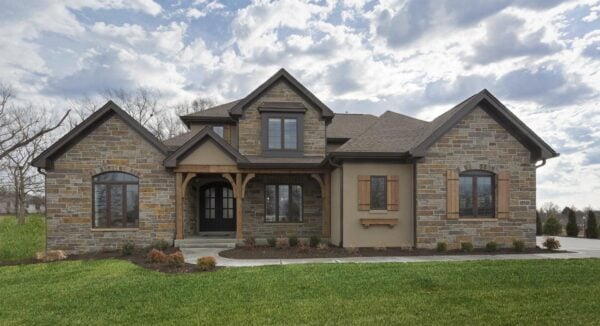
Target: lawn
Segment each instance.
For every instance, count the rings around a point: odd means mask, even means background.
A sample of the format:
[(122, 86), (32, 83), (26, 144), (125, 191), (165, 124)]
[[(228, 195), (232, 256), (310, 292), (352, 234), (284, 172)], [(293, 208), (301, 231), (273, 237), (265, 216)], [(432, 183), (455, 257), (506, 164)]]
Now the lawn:
[(43, 216), (39, 215), (31, 215), (26, 218), (26, 223), (19, 226), (14, 216), (0, 216), (0, 261), (14, 260), (30, 258), (34, 257), (36, 252), (44, 250), (45, 242), (45, 225)]
[(290, 324), (507, 324), (598, 324), (600, 284), (597, 280), (600, 269), (600, 260), (561, 260), (491, 261), (390, 264), (336, 264), (279, 266), (222, 269), (215, 272), (188, 274), (164, 274), (147, 270), (125, 261), (112, 259), (92, 261), (74, 261), (45, 264), (0, 267), (0, 321), (4, 324)]

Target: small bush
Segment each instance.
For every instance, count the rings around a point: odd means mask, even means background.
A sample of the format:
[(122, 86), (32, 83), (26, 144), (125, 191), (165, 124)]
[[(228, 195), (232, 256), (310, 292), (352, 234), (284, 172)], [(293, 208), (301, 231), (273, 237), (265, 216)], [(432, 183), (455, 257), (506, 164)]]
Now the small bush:
[(552, 215), (544, 222), (543, 227), (543, 233), (546, 235), (550, 235), (555, 236), (560, 235), (560, 234), (562, 230), (562, 226), (560, 222)]
[(156, 249), (152, 249), (149, 253), (147, 258), (149, 262), (154, 263), (161, 263), (165, 262), (167, 258), (166, 254), (162, 251)]
[(254, 237), (250, 236), (251, 237), (247, 237), (244, 241), (244, 245), (246, 249), (251, 249), (255, 248), (256, 244), (256, 241)]
[(170, 245), (166, 240), (162, 239), (161, 239), (153, 242), (151, 247), (158, 250), (163, 251), (170, 247)]
[(520, 240), (514, 240), (512, 244), (513, 244), (513, 249), (518, 252), (522, 252), (524, 250), (525, 246), (525, 245), (524, 241)]
[(122, 255), (124, 256), (128, 256), (132, 255), (135, 249), (135, 246), (133, 242), (132, 241), (128, 241), (122, 246), (121, 251)]
[(275, 247), (276, 243), (276, 238), (272, 237), (271, 237), (267, 239), (267, 242), (270, 247)]
[(461, 250), (465, 252), (471, 252), (473, 249), (473, 244), (470, 242), (461, 242)]
[(318, 244), (317, 249), (322, 251), (327, 250), (329, 249), (329, 245), (327, 243), (323, 242), (322, 242)]
[(491, 252), (493, 252), (497, 250), (497, 243), (493, 241), (491, 241), (486, 244), (486, 251)]
[(359, 252), (359, 248), (355, 247), (347, 247), (346, 250), (349, 254), (357, 254)]
[(288, 248), (290, 245), (289, 239), (286, 237), (278, 237), (276, 240), (275, 246), (277, 249), (281, 249)]
[(309, 250), (309, 244), (305, 241), (299, 241), (297, 248), (298, 252), (303, 253), (307, 253)]
[(317, 236), (311, 236), (310, 239), (310, 247), (317, 247), (321, 241), (321, 238)]
[(443, 252), (447, 251), (447, 246), (446, 242), (438, 242), (436, 246), (436, 250), (439, 252)]
[(206, 256), (198, 258), (197, 263), (197, 269), (201, 271), (208, 271), (213, 270), (216, 266), (216, 261), (214, 257), (210, 256)]
[(568, 216), (568, 222), (565, 228), (568, 237), (578, 237), (579, 231), (579, 227), (576, 220), (576, 214), (574, 210), (573, 209), (569, 209)]
[(295, 247), (298, 245), (298, 241), (299, 242), (297, 237), (295, 236), (291, 236), (289, 239), (289, 246), (291, 247)]
[(184, 266), (185, 263), (184, 258), (182, 252), (178, 251), (167, 256), (167, 264), (172, 267), (178, 268)]
[(560, 241), (552, 237), (548, 237), (543, 243), (543, 246), (550, 251), (559, 249), (561, 246)]

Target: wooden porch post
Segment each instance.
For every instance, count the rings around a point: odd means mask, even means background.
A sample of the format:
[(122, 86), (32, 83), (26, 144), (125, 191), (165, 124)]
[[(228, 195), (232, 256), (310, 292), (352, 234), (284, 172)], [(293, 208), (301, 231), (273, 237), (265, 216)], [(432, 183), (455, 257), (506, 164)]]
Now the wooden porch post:
[(243, 190), (242, 173), (236, 173), (236, 181), (234, 186), (238, 189), (235, 191), (236, 203), (236, 239), (243, 239), (242, 227), (243, 219), (242, 213), (243, 215), (243, 209), (242, 194)]
[(182, 188), (183, 184), (183, 177), (182, 173), (178, 172), (176, 174), (176, 239), (179, 240), (184, 238), (183, 229), (184, 231), (183, 224), (183, 192)]

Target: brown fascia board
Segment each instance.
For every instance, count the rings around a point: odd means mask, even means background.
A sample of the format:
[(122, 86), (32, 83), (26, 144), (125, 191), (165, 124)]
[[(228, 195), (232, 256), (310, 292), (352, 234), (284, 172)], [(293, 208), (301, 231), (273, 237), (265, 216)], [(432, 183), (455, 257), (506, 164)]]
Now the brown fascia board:
[(121, 118), (127, 125), (133, 129), (164, 155), (168, 155), (168, 148), (142, 125), (112, 101), (109, 101), (61, 138), (53, 144), (38, 156), (31, 161), (32, 166), (40, 168), (47, 168), (51, 166), (51, 162), (53, 158), (59, 155), (76, 143), (83, 137), (92, 131), (111, 116), (115, 114)]
[(407, 152), (333, 152), (328, 155), (333, 159), (342, 160), (388, 160), (409, 159), (413, 157)]
[(172, 168), (176, 167), (179, 160), (186, 157), (189, 152), (204, 142), (210, 139), (212, 140), (228, 154), (235, 162), (247, 162), (247, 159), (234, 148), (218, 135), (209, 127), (205, 127), (193, 137), (172, 153), (163, 161), (164, 166), (168, 168)]
[(319, 168), (324, 166), (324, 162), (318, 163), (254, 163), (245, 161), (247, 162), (238, 162), (238, 168), (266, 168), (275, 169), (279, 168), (284, 169), (291, 169), (314, 168)]
[(230, 117), (220, 117), (200, 116), (180, 116), (180, 118), (189, 129), (191, 123), (207, 123), (211, 124), (215, 123), (226, 124), (235, 124), (236, 120)]
[(506, 128), (514, 137), (531, 151), (533, 155), (533, 160), (544, 159), (555, 157), (559, 155), (554, 150), (513, 114), (498, 100), (486, 89), (480, 92), (468, 100), (468, 102), (447, 121), (444, 124), (434, 131), (424, 140), (410, 151), (411, 156), (422, 157), (426, 155), (427, 149), (435, 143), (440, 138), (448, 132), (466, 116), (480, 105), (498, 122)]
[(280, 79), (282, 79), (299, 92), (306, 99), (314, 104), (321, 112), (321, 116), (325, 121), (330, 122), (334, 115), (333, 111), (322, 102), (313, 94), (284, 69), (282, 68), (247, 96), (241, 100), (234, 106), (230, 110), (230, 115), (233, 117), (238, 117), (243, 115), (243, 110)]

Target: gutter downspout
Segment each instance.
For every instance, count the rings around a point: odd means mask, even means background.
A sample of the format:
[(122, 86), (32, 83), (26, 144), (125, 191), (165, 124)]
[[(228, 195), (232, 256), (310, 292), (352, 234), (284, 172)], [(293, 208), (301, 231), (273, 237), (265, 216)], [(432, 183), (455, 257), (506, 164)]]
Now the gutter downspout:
[(329, 163), (333, 166), (340, 169), (340, 222), (340, 240), (339, 247), (343, 247), (343, 234), (344, 236), (343, 229), (343, 215), (344, 217), (343, 210), (343, 164), (338, 164), (334, 163), (332, 157), (331, 159), (331, 155), (328, 159)]
[(39, 167), (38, 166), (37, 170), (40, 174), (44, 175), (44, 219), (45, 229), (44, 254), (48, 253), (47, 252), (48, 231), (47, 220), (47, 207), (48, 209), (47, 202), (47, 173), (41, 170), (43, 169)]
[(535, 167), (536, 169), (541, 167), (545, 165), (546, 163), (546, 159), (543, 159), (541, 164), (539, 165), (535, 165)]

